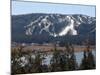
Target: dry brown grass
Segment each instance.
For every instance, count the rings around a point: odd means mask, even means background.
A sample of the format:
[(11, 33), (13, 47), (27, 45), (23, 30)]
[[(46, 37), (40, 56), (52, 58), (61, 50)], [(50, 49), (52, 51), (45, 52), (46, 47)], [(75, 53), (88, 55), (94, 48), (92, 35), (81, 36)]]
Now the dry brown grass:
[[(54, 48), (53, 46), (41, 45), (34, 45), (32, 46), (26, 46), (23, 48), (23, 52), (32, 51), (37, 50), (45, 52), (50, 52), (55, 49)], [(82, 51), (86, 50), (86, 46), (74, 46), (75, 53), (76, 52)], [(57, 50), (66, 50), (66, 48), (65, 47), (61, 47), (57, 46)], [(14, 51), (19, 49), (19, 47), (14, 47), (13, 46), (12, 51), (14, 50)], [(90, 50), (94, 50), (93, 49), (95, 50), (95, 46), (90, 46)]]

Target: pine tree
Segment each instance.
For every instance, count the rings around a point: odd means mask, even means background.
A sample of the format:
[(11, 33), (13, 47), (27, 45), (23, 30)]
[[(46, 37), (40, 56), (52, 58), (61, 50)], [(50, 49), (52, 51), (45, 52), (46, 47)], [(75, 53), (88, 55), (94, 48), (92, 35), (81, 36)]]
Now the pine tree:
[(11, 64), (11, 68), (12, 72), (10, 73), (15, 74), (23, 73), (23, 70), (19, 64), (19, 62), (17, 61), (22, 55), (22, 50), (23, 48), (21, 46), (15, 49), (12, 49), (11, 56), (11, 61), (14, 63)]
[(92, 51), (90, 51), (89, 50), (88, 55), (87, 59), (88, 57), (87, 61), (89, 62), (89, 69), (95, 69), (95, 65), (96, 67), (95, 63), (96, 65), (94, 55), (93, 56)]
[(55, 48), (53, 56), (51, 63), (51, 71), (64, 71), (75, 70), (77, 67), (76, 58), (74, 54), (74, 49), (72, 45), (70, 44), (66, 44), (66, 51), (58, 50), (57, 50), (56, 46)]
[(92, 55), (92, 50), (90, 50), (90, 45), (88, 41), (86, 45), (87, 45), (86, 50), (84, 50), (84, 56), (82, 60), (82, 62), (80, 66), (80, 69), (84, 70), (89, 69), (95, 69), (95, 59), (93, 53)]
[(56, 45), (55, 43), (54, 48), (53, 56), (50, 62), (51, 64), (50, 70), (53, 72), (60, 71), (61, 70), (59, 65), (60, 61), (60, 52), (61, 51), (57, 50)]
[(67, 67), (66, 70), (76, 70), (77, 69), (77, 65), (76, 58), (74, 52), (74, 48), (71, 44), (67, 44), (66, 47), (67, 58), (67, 62), (66, 67)]
[(66, 71), (66, 66), (67, 58), (65, 53), (63, 51), (62, 54), (60, 56), (60, 64), (59, 62), (60, 66), (61, 71)]
[(32, 68), (30, 70), (31, 73), (38, 73), (42, 72), (42, 60), (41, 55), (38, 51), (35, 56), (35, 59), (33, 61), (35, 62), (32, 64)]

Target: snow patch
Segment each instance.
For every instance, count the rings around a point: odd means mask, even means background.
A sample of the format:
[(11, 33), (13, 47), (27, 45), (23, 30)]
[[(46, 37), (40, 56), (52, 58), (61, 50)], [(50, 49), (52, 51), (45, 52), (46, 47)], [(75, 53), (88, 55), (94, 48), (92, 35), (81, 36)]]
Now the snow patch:
[(69, 17), (67, 18), (71, 19), (69, 25), (68, 25), (63, 29), (64, 30), (60, 32), (59, 35), (60, 36), (66, 35), (70, 30), (72, 31), (72, 35), (77, 35), (77, 32), (74, 28), (74, 20)]

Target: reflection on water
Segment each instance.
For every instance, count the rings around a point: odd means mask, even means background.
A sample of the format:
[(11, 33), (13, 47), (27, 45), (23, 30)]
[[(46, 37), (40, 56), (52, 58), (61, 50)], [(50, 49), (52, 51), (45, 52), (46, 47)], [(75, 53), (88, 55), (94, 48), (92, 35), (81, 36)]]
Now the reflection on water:
[[(80, 65), (83, 57), (83, 52), (77, 52), (75, 54), (77, 63), (79, 64), (77, 65)], [(92, 52), (94, 56), (95, 58), (96, 56), (96, 51), (94, 49)]]
[[(23, 56), (18, 59), (17, 60), (22, 68), (23, 67), (26, 65), (29, 65), (30, 64), (29, 60), (29, 56), (27, 55), (25, 55)], [(43, 59), (42, 64), (45, 65), (43, 64), (47, 65), (50, 65), (50, 62), (53, 55), (51, 54), (47, 54), (46, 56), (45, 54), (45, 59)], [(83, 57), (83, 52), (77, 52), (75, 53), (76, 59), (77, 64), (78, 62), (78, 65), (80, 65)], [(94, 58), (96, 58), (96, 51), (94, 50), (92, 50), (92, 54), (94, 55)], [(35, 59), (35, 55), (33, 54), (31, 54), (31, 59), (35, 60), (33, 59)], [(13, 64), (13, 61), (12, 62)]]
[[(77, 52), (75, 53), (76, 59), (77, 64), (78, 62), (78, 65), (80, 65), (83, 57), (83, 52)], [(49, 65), (50, 63), (51, 57), (52, 59), (52, 54), (50, 54), (46, 56), (42, 63), (43, 64)], [(96, 58), (96, 51), (94, 49), (92, 52), (95, 58)]]

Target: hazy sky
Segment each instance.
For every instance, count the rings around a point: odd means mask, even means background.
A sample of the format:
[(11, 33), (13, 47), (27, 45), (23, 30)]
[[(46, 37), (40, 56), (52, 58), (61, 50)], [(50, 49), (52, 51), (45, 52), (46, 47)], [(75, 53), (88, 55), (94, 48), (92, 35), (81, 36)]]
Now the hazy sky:
[(81, 5), (76, 5), (62, 4), (58, 4), (44, 3), (29, 2), (12, 1), (12, 15), (26, 14), (31, 13), (53, 13), (68, 14), (82, 14), (90, 16), (93, 16), (94, 18), (95, 14), (95, 6), (91, 6)]

